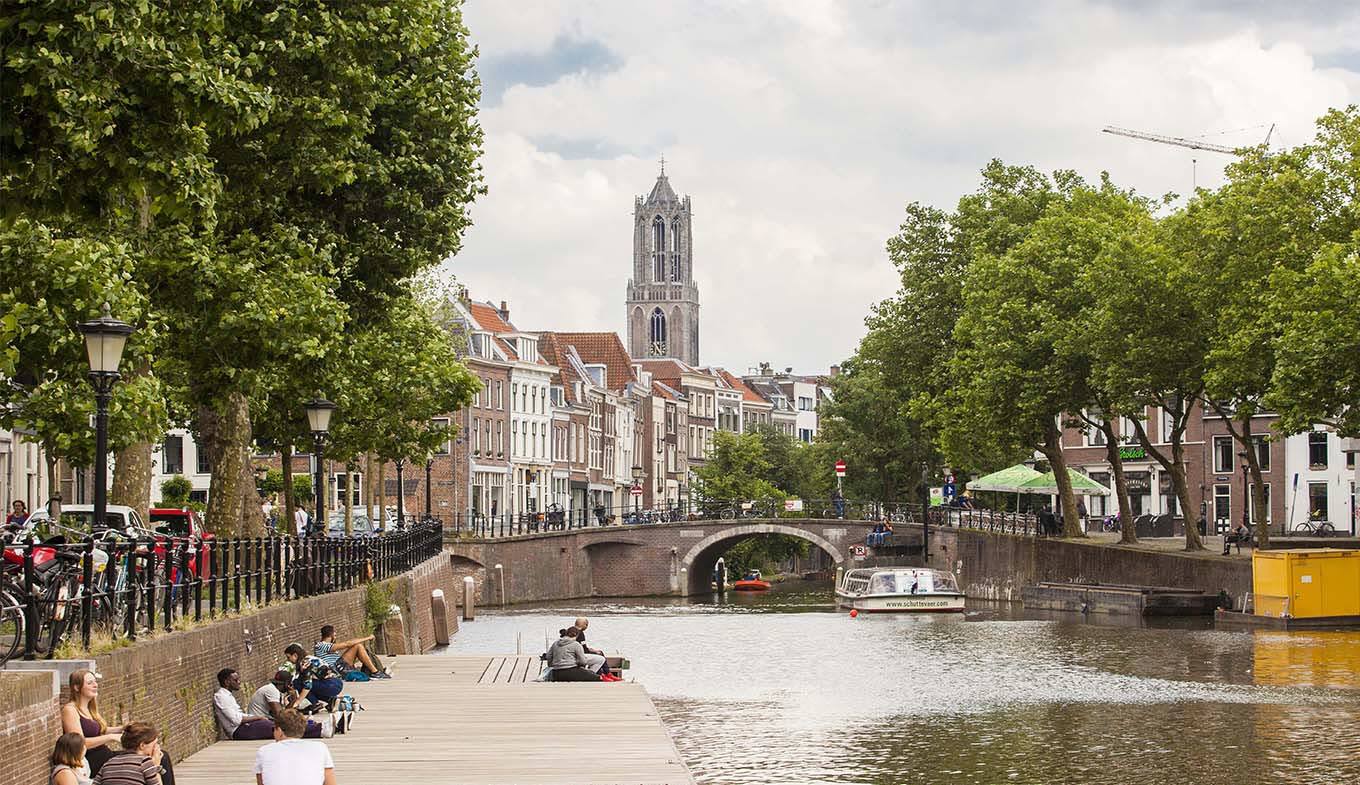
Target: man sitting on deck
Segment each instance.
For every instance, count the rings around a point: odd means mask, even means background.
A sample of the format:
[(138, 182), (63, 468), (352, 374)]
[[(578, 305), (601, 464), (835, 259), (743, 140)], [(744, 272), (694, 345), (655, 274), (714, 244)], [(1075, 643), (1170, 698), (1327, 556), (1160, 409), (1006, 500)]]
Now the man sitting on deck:
[(341, 673), (358, 667), (356, 662), (361, 664), (366, 675), (375, 679), (386, 679), (392, 677), (384, 669), (377, 665), (365, 647), (365, 643), (375, 639), (372, 635), (339, 643), (335, 643), (335, 629), (333, 625), (326, 624), (320, 630), (321, 639), (314, 647), (314, 654), (327, 665)]
[[(256, 690), (249, 702), (246, 709), (249, 716), (269, 717), (277, 725), (279, 717), (286, 709), (294, 708), (298, 698), (291, 685), (291, 676), (286, 670), (279, 670), (274, 674), (273, 679)], [(322, 729), (320, 724), (309, 720), (304, 734), (305, 738), (320, 738)], [(340, 732), (344, 733), (347, 723), (340, 723)]]
[(609, 676), (610, 670), (603, 650), (593, 649), (587, 645), (585, 634), (589, 624), (588, 618), (580, 617), (574, 620), (574, 627), (578, 630), (577, 641), (582, 646), (587, 662), (587, 668), (604, 676)]

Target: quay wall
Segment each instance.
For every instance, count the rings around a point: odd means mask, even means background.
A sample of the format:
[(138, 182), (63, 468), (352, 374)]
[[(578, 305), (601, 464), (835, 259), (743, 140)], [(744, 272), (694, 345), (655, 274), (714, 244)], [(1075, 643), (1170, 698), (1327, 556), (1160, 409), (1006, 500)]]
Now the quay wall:
[(1230, 559), (1211, 552), (1193, 553), (1139, 549), (1075, 540), (1055, 540), (969, 530), (932, 527), (930, 534), (931, 566), (954, 570), (966, 595), (978, 599), (1020, 602), (1022, 587), (1042, 581), (1148, 585), (1228, 593), (1237, 607), (1252, 585), (1251, 562), (1244, 559)]
[[(211, 708), (212, 693), (217, 689), (216, 672), (228, 666), (240, 671), (243, 685), (239, 698), (243, 706), (256, 688), (268, 680), (283, 661), (283, 648), (295, 641), (309, 647), (316, 640), (321, 624), (334, 624), (339, 638), (360, 637), (366, 626), (365, 605), (367, 586), (273, 605), (248, 615), (209, 622), (192, 629), (160, 634), (93, 658), (101, 677), (99, 703), (102, 715), (113, 726), (134, 720), (150, 722), (160, 730), (164, 748), (178, 761), (217, 741), (218, 734)], [(54, 695), (52, 671), (25, 673), (0, 671), (0, 720), (12, 764), (0, 768), (0, 785), (28, 785), (47, 781), (46, 760), (60, 731), (58, 709), (65, 696), (65, 678), (60, 679), (62, 695)], [(456, 581), (448, 554), (438, 555), (383, 583), (402, 614), (406, 639), (391, 647), (418, 654), (435, 646), (429, 596), (433, 589), (443, 589), (446, 598), (456, 596), (461, 575)], [(456, 630), (456, 616), (448, 611), (449, 631)]]

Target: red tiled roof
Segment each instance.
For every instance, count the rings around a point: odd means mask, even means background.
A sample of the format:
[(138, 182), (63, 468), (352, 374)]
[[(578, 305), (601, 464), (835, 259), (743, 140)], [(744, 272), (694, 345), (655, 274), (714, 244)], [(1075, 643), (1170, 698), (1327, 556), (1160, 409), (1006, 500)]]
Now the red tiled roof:
[(743, 400), (747, 402), (771, 405), (770, 402), (750, 388), (740, 379), (724, 369), (717, 369), (718, 373), (725, 382), (735, 390), (741, 393)]
[(575, 395), (574, 382), (581, 379), (567, 359), (564, 348), (560, 344), (556, 334), (550, 333), (540, 333), (538, 345), (540, 353), (548, 364), (555, 366), (560, 370), (556, 381), (563, 385), (566, 400), (571, 403), (578, 403)]
[(515, 332), (513, 325), (501, 318), (498, 309), (489, 303), (471, 302), (469, 308), (474, 318), (483, 330), (498, 334)]
[(606, 366), (606, 377), (607, 387), (612, 390), (622, 390), (635, 378), (632, 359), (627, 352), (617, 334), (612, 332), (540, 332), (541, 337), (551, 336), (563, 346), (573, 346), (582, 361), (587, 364), (602, 364)]
[(680, 361), (668, 358), (654, 359), (643, 359), (638, 361), (641, 366), (652, 374), (653, 378), (667, 383), (678, 389), (680, 385), (680, 380), (683, 373), (692, 372), (692, 369)]
[(652, 390), (653, 394), (672, 401), (678, 400), (676, 392), (662, 382), (654, 380), (652, 384)]

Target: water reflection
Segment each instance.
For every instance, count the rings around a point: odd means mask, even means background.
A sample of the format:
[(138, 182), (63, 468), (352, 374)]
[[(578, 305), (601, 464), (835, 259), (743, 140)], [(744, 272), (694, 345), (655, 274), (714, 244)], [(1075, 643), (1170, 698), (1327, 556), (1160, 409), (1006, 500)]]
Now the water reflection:
[(1074, 615), (1033, 618), (1008, 606), (977, 606), (960, 616), (876, 616), (853, 619), (833, 609), (829, 592), (786, 590), (762, 595), (731, 594), (716, 601), (579, 602), (508, 610), (463, 626), (453, 650), (505, 654), (519, 642), (529, 652), (578, 612), (593, 616), (591, 642), (628, 653), (635, 667), (630, 674), (651, 691), (687, 762), (703, 783), (1137, 783), (1326, 783), (1354, 781), (1360, 774), (1360, 743), (1352, 730), (1360, 721), (1360, 640), (1352, 633), (1227, 633), (1195, 624), (1118, 626)]

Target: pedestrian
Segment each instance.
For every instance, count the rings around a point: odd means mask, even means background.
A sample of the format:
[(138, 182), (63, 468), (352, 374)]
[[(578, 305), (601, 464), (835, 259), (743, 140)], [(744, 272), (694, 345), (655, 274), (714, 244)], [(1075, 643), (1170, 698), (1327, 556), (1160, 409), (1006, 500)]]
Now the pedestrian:
[(326, 743), (303, 739), (308, 721), (295, 709), (285, 709), (279, 713), (273, 735), (275, 742), (261, 747), (257, 752), (254, 771), (258, 785), (335, 785), (334, 763)]
[(30, 517), (25, 502), (21, 500), (14, 500), (12, 507), (12, 512), (6, 517), (5, 526), (22, 527)]
[(837, 519), (844, 519), (845, 515), (845, 501), (839, 485), (832, 492), (831, 498)]
[(1083, 497), (1078, 497), (1076, 504), (1076, 508), (1079, 519), (1081, 523), (1081, 527), (1084, 532), (1087, 528), (1086, 523), (1088, 515), (1088, 510)]
[(309, 518), (308, 514), (303, 506), (299, 505), (295, 508), (294, 517), (294, 526), (298, 537), (304, 537), (308, 528)]
[(1056, 522), (1056, 518), (1050, 505), (1045, 503), (1039, 512), (1038, 519), (1042, 536), (1052, 536), (1057, 533)]

